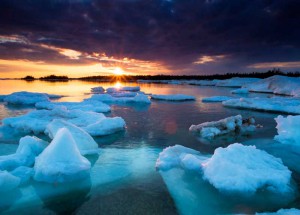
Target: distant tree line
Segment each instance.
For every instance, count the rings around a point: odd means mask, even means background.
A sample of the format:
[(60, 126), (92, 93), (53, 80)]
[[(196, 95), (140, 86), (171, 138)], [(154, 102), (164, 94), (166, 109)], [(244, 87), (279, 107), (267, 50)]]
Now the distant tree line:
[[(48, 81), (64, 81), (73, 80), (94, 81), (108, 81), (113, 82), (117, 80), (135, 81), (140, 79), (145, 80), (204, 80), (223, 79), (227, 79), (235, 77), (240, 77), (267, 78), (275, 75), (279, 75), (293, 77), (300, 77), (300, 71), (292, 72), (284, 72), (279, 69), (275, 68), (266, 72), (262, 72), (240, 73), (228, 73), (224, 74), (202, 75), (137, 75), (107, 76), (92, 76), (77, 78), (70, 78), (67, 76), (61, 76), (51, 75), (39, 78), (39, 80)], [(33, 76), (27, 76), (21, 79), (29, 81), (36, 80)]]

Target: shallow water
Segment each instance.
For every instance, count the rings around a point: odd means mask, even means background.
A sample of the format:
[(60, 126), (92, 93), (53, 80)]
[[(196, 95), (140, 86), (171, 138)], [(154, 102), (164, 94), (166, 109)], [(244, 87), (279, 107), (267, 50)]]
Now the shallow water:
[[(165, 147), (178, 144), (198, 150), (205, 154), (211, 154), (218, 147), (237, 142), (254, 145), (282, 158), (286, 165), (291, 165), (295, 180), (299, 185), (298, 169), (296, 165), (300, 160), (298, 155), (291, 156), (284, 156), (282, 147), (272, 147), (266, 146), (265, 142), (271, 142), (276, 132), (275, 114), (245, 110), (225, 108), (219, 103), (202, 103), (201, 98), (206, 97), (220, 95), (239, 97), (230, 93), (233, 88), (215, 87), (208, 87), (156, 84), (139, 84), (143, 92), (161, 94), (182, 93), (196, 96), (197, 100), (192, 102), (176, 102), (152, 101), (151, 105), (136, 105), (126, 106), (112, 105), (112, 111), (106, 116), (122, 116), (126, 122), (126, 131), (103, 137), (95, 138), (102, 150), (99, 156), (87, 157), (93, 164), (90, 177), (83, 181), (70, 183), (66, 185), (38, 183), (33, 181), (8, 195), (0, 192), (0, 213), (15, 214), (56, 214), (67, 213), (90, 214), (192, 214), (253, 213), (257, 211), (276, 210), (282, 207), (300, 207), (299, 198), (289, 202), (273, 201), (272, 205), (254, 200), (240, 200), (227, 198), (199, 177), (194, 175), (186, 175), (179, 170), (175, 170), (161, 176), (155, 169), (155, 163), (159, 153)], [(91, 87), (101, 86), (105, 88), (116, 85), (112, 83), (101, 83), (76, 81), (62, 82), (45, 82), (39, 81), (29, 82), (17, 80), (5, 80), (0, 82), (0, 95), (20, 91), (42, 92), (65, 95), (60, 101), (80, 101), (91, 96), (89, 92)], [(255, 116), (257, 122), (264, 127), (247, 136), (229, 136), (217, 139), (211, 144), (200, 141), (187, 130), (191, 125), (209, 121), (213, 121), (239, 114), (245, 117)], [(20, 136), (3, 130), (0, 133), (0, 154), (9, 154), (15, 151)], [(4, 118), (24, 114), (34, 108), (30, 107), (23, 108), (12, 106), (6, 106), (0, 102), (0, 120)], [(265, 97), (269, 94), (253, 94), (247, 96), (252, 97)], [(126, 85), (133, 86), (137, 83), (126, 83)], [(47, 140), (46, 136), (39, 137)]]

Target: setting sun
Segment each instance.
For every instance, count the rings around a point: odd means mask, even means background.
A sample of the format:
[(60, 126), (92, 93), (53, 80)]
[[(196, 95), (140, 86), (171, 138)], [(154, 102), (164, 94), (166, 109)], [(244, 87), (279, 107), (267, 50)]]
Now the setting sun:
[(123, 69), (119, 67), (116, 67), (113, 72), (115, 76), (116, 75), (123, 75), (124, 73)]

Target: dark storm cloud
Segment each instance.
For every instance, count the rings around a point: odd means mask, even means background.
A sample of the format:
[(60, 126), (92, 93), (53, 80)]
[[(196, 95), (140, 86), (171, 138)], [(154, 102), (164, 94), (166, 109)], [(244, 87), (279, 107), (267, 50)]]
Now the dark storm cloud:
[[(86, 56), (96, 52), (121, 58), (125, 57), (160, 62), (177, 72), (193, 73), (212, 70), (216, 72), (241, 71), (251, 64), (263, 62), (294, 61), (300, 61), (300, 1), (296, 0), (175, 0), (112, 0), (108, 1), (84, 0), (42, 0), (1, 0), (0, 5), (0, 35), (10, 36), (15, 35), (26, 39), (27, 43), (0, 42), (0, 59), (19, 59), (41, 60), (49, 62), (71, 63), (76, 61), (60, 54), (54, 50), (38, 46), (42, 44), (54, 47), (76, 50)], [(204, 56), (221, 56), (226, 56), (221, 59), (200, 64), (192, 63)], [(84, 63), (91, 61), (81, 56), (76, 62)]]

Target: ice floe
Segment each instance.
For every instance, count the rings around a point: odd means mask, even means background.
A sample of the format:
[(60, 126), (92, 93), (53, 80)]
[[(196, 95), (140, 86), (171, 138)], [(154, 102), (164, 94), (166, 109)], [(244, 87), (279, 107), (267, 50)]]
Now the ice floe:
[(245, 98), (233, 99), (222, 102), (223, 106), (229, 107), (247, 109), (263, 111), (276, 112), (295, 114), (300, 114), (300, 99), (292, 98), (281, 97), (267, 98), (261, 98), (258, 97), (254, 98)]
[(247, 88), (249, 91), (254, 92), (259, 92), (270, 93), (286, 95), (295, 96), (299, 97), (300, 95), (300, 78), (298, 77), (289, 77), (276, 75), (268, 78), (262, 79), (259, 81), (252, 83), (244, 84), (243, 87)]
[[(78, 110), (67, 110), (66, 108), (58, 107), (52, 110), (40, 110), (32, 111), (24, 115), (15, 117), (7, 118), (3, 119), (3, 125), (13, 128), (19, 132), (26, 133), (30, 133), (32, 132), (36, 134), (40, 133), (44, 133), (47, 126), (52, 120), (57, 119), (61, 119), (73, 124), (81, 128), (89, 133), (94, 136), (110, 134), (120, 130), (124, 129), (125, 125), (125, 121), (119, 117), (112, 118), (108, 117), (101, 113), (90, 112)], [(103, 126), (103, 129), (100, 127)]]
[(89, 175), (89, 171), (91, 167), (90, 162), (86, 158), (81, 155), (73, 138), (71, 134), (67, 128), (61, 128), (56, 134), (54, 138), (47, 148), (37, 157), (35, 163), (34, 168), (35, 172), (34, 177), (35, 180), (40, 181), (51, 183), (62, 183), (68, 181), (72, 181), (81, 179)]
[(152, 94), (151, 97), (151, 99), (159, 100), (174, 101), (180, 101), (195, 100), (196, 98), (194, 96), (182, 94), (174, 94), (164, 95)]
[(104, 88), (100, 86), (101, 87), (95, 87), (91, 88), (91, 92), (94, 93), (104, 93), (105, 89)]
[(168, 147), (161, 152), (156, 164), (157, 169), (163, 171), (168, 171), (173, 168), (180, 168), (185, 170), (194, 171), (203, 176), (203, 178), (220, 191), (226, 193), (252, 195), (260, 190), (266, 190), (273, 193), (293, 193), (294, 189), (291, 182), (291, 172), (287, 167), (283, 165), (281, 160), (272, 156), (264, 151), (258, 149), (254, 146), (246, 146), (236, 143), (230, 145), (226, 148), (217, 148), (211, 157), (203, 156), (197, 151), (181, 146)]
[(256, 127), (254, 124), (255, 124), (255, 119), (252, 117), (248, 119), (243, 120), (242, 116), (240, 115), (236, 115), (238, 116), (234, 116), (223, 119), (218, 121), (208, 122), (202, 123), (198, 125), (191, 125), (189, 129), (189, 131), (194, 132), (202, 138), (207, 139), (212, 139), (216, 136), (218, 136), (236, 132), (236, 133), (240, 132), (240, 133), (252, 131), (255, 131)]
[(289, 116), (285, 117), (281, 116), (278, 116), (275, 120), (277, 123), (276, 129), (277, 128), (278, 135), (275, 136), (274, 139), (282, 143), (295, 145), (300, 146), (300, 134), (299, 130), (300, 126), (300, 116)]
[(115, 97), (111, 95), (107, 94), (100, 94), (92, 95), (91, 98), (84, 100), (86, 101), (90, 100), (95, 101), (93, 100), (100, 101), (106, 103), (137, 103), (146, 104), (150, 104), (151, 102), (147, 95), (142, 94), (138, 93), (136, 96), (132, 97)]
[(221, 87), (240, 87), (246, 84), (253, 83), (257, 82), (258, 81), (262, 79), (256, 78), (242, 78), (236, 77), (234, 78), (222, 80), (219, 80), (216, 82), (216, 86)]
[(290, 208), (292, 209), (281, 209), (276, 212), (270, 212), (256, 213), (256, 215), (300, 215), (300, 210), (295, 208)]
[(3, 101), (9, 103), (7, 104), (20, 105), (34, 105), (38, 102), (46, 101), (50, 101), (50, 99), (57, 99), (62, 97), (62, 96), (51, 94), (42, 93), (38, 93), (22, 91), (20, 92), (16, 92), (9, 95), (6, 95), (3, 99)]
[(12, 190), (16, 188), (20, 185), (20, 179), (17, 177), (6, 171), (0, 171), (0, 193), (6, 192)]
[[(74, 140), (79, 150), (83, 155), (86, 154), (93, 153), (97, 152), (98, 146), (98, 145), (95, 141), (87, 132), (80, 128), (70, 123), (60, 119), (54, 119), (47, 127), (45, 131), (46, 134), (52, 139), (54, 138), (59, 130), (66, 127), (73, 137)], [(103, 128), (99, 128), (100, 131)]]
[(125, 87), (118, 87), (120, 88), (115, 87), (111, 87), (106, 89), (106, 92), (109, 93), (116, 93), (122, 91), (127, 91), (136, 92), (140, 91), (140, 87), (138, 86), (131, 86), (133, 87), (127, 86), (123, 86)]
[(214, 96), (210, 97), (207, 97), (202, 99), (202, 102), (221, 102), (226, 101), (232, 99), (233, 99), (233, 97), (223, 96)]
[(48, 143), (38, 138), (29, 136), (28, 136), (21, 138), (17, 149), (15, 154), (6, 155), (0, 156), (0, 170), (13, 170), (21, 166), (27, 166), (29, 167), (33, 165), (35, 161), (35, 158), (45, 149), (48, 144)]
[(94, 101), (86, 100), (87, 101), (79, 102), (52, 102), (46, 101), (48, 102), (39, 102), (35, 104), (35, 107), (38, 109), (44, 109), (51, 110), (57, 107), (65, 107), (70, 110), (74, 110), (91, 111), (100, 113), (104, 112), (108, 112), (111, 110), (110, 106), (102, 102), (98, 101)]
[(204, 179), (208, 180), (212, 185), (221, 191), (228, 192), (233, 192), (253, 194), (260, 189), (264, 189), (276, 193), (287, 193), (292, 192), (291, 179), (291, 172), (287, 167), (283, 165), (280, 159), (276, 158), (264, 151), (258, 149), (254, 146), (244, 146), (238, 143), (229, 145), (227, 148), (217, 148), (212, 157), (203, 163), (202, 162), (203, 167)]
[(232, 90), (231, 93), (234, 94), (248, 94), (249, 93), (248, 89), (244, 88), (239, 88), (241, 89)]
[(28, 182), (34, 174), (34, 171), (32, 167), (22, 166), (21, 166), (17, 168), (11, 172), (10, 173), (15, 176), (19, 178), (20, 180), (20, 185), (22, 185)]

